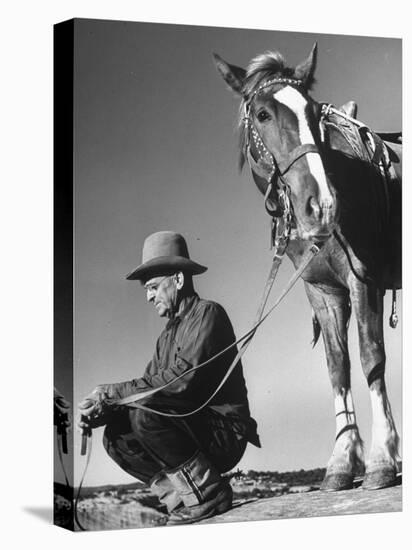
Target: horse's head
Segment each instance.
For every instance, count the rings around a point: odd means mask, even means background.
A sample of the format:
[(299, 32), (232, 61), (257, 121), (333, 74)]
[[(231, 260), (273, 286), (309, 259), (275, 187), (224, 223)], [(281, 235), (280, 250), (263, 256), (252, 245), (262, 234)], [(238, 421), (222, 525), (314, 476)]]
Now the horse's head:
[(334, 228), (336, 213), (336, 201), (328, 181), (319, 151), (321, 143), (319, 122), (321, 106), (311, 98), (308, 93), (314, 80), (317, 48), (315, 44), (308, 58), (294, 69), (286, 67), (283, 57), (278, 53), (268, 52), (253, 59), (246, 70), (229, 64), (216, 55), (215, 60), (218, 70), (228, 84), (242, 99), (240, 115), (241, 147), (241, 165), (247, 158), (256, 184), (263, 193), (267, 193), (269, 205), (275, 214), (283, 207), (278, 203), (279, 193), (286, 192), (291, 202), (298, 233), (301, 238), (322, 241), (329, 237)]

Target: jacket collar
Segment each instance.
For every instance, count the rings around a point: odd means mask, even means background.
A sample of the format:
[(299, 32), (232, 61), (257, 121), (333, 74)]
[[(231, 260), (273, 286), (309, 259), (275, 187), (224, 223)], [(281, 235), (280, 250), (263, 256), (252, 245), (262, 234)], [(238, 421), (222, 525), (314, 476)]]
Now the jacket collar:
[(195, 293), (190, 296), (183, 298), (179, 305), (180, 312), (167, 322), (166, 329), (167, 330), (179, 324), (186, 316), (192, 308), (197, 301), (199, 300), (199, 296)]

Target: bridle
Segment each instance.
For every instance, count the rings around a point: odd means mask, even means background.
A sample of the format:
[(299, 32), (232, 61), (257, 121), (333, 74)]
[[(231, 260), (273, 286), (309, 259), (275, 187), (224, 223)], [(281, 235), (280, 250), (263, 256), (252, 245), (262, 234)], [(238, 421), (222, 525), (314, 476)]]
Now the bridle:
[[(313, 143), (308, 143), (299, 145), (292, 150), (284, 160), (276, 159), (273, 153), (267, 148), (254, 124), (250, 114), (253, 103), (258, 94), (264, 89), (275, 84), (282, 84), (293, 85), (297, 87), (302, 86), (302, 80), (281, 77), (277, 77), (263, 82), (250, 96), (244, 100), (243, 111), (243, 120), (245, 125), (246, 139), (246, 146), (248, 157), (251, 156), (249, 135), (251, 134), (254, 144), (259, 155), (259, 159), (255, 161), (252, 155), (252, 161), (259, 163), (262, 158), (271, 168), (266, 170), (267, 179), (272, 180), (275, 175), (284, 176), (295, 162), (300, 158), (310, 152), (320, 154), (319, 148)], [(263, 159), (268, 159), (268, 162)]]
[[(266, 210), (273, 217), (283, 218), (283, 225), (286, 231), (290, 233), (290, 225), (292, 217), (292, 209), (290, 201), (290, 191), (284, 176), (290, 169), (295, 162), (310, 152), (320, 154), (318, 146), (313, 143), (308, 143), (299, 145), (290, 152), (285, 159), (277, 159), (273, 153), (268, 149), (254, 124), (250, 113), (254, 101), (257, 96), (263, 89), (276, 84), (284, 84), (298, 86), (303, 84), (302, 80), (282, 77), (277, 77), (272, 79), (264, 81), (249, 97), (244, 100), (243, 111), (243, 119), (246, 138), (245, 146), (247, 159), (250, 167), (253, 173), (267, 181), (267, 187), (264, 200)], [(279, 198), (279, 209), (273, 210), (268, 205), (269, 196), (274, 187), (276, 181), (277, 194)], [(252, 143), (259, 158), (255, 159), (250, 148)]]

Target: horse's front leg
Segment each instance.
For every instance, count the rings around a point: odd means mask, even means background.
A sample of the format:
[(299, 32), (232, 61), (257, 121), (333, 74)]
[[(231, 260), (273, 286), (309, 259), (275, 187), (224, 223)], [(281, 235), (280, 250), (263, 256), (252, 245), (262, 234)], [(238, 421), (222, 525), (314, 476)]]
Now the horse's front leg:
[(325, 347), (329, 374), (333, 390), (336, 420), (336, 438), (332, 454), (328, 462), (326, 474), (321, 486), (321, 490), (328, 491), (337, 491), (352, 488), (355, 474), (364, 468), (362, 443), (357, 425), (350, 384), (350, 364), (347, 341), (347, 328), (351, 311), (349, 296), (347, 289), (327, 289), (319, 285), (305, 283), (306, 291), (320, 326)]
[(366, 489), (378, 489), (393, 485), (396, 481), (396, 475), (398, 471), (398, 450), (399, 440), (387, 394), (384, 376), (386, 360), (383, 333), (383, 292), (376, 287), (363, 284), (352, 275), (350, 283), (351, 300), (358, 324), (360, 354), (363, 371), (369, 386), (373, 420), (371, 447), (365, 475), (362, 487)]

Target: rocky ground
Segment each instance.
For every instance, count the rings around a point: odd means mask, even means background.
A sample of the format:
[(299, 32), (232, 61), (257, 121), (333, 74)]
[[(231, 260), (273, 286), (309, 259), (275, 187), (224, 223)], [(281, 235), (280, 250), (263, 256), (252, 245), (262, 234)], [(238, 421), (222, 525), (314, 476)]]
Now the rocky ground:
[[(280, 493), (276, 496), (245, 498), (243, 492), (235, 492), (238, 487), (234, 486), (235, 495), (233, 508), (224, 514), (200, 522), (204, 524), (225, 523), (292, 518), (300, 518), (371, 513), (394, 512), (402, 512), (402, 493), (401, 476), (399, 476), (399, 485), (390, 488), (376, 491), (364, 491), (358, 482), (355, 489), (333, 493), (325, 493), (308, 486), (289, 488), (287, 493)], [(136, 492), (119, 496), (114, 490), (81, 500), (78, 507), (78, 517), (85, 530), (101, 530), (165, 526), (167, 521), (167, 517), (156, 498), (152, 496), (149, 489), (143, 489)], [(71, 528), (68, 518), (72, 518), (69, 502), (59, 496), (57, 500), (57, 508), (61, 510), (65, 507), (66, 526), (63, 517), (54, 516), (57, 524)]]
[(302, 494), (290, 494), (264, 499), (259, 499), (253, 502), (247, 502), (236, 507), (222, 515), (205, 520), (201, 523), (218, 523), (265, 520), (272, 519), (313, 517), (370, 513), (389, 512), (402, 512), (402, 487), (399, 485), (394, 487), (377, 491), (365, 491), (360, 488), (334, 493), (326, 493), (319, 491), (315, 491)]

